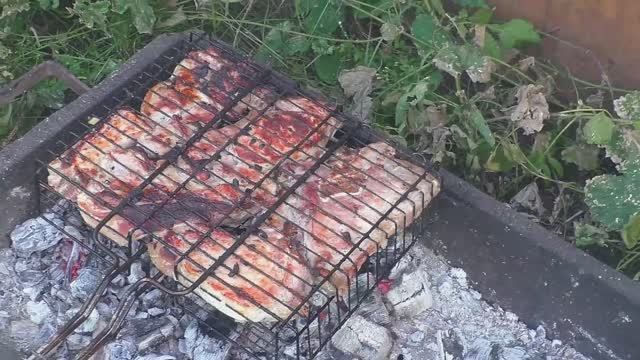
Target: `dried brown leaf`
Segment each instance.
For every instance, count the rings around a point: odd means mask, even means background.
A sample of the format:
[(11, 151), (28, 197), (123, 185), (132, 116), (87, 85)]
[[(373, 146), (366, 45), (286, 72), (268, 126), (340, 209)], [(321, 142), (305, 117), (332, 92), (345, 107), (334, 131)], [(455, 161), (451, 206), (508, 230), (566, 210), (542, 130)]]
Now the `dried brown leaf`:
[(511, 114), (511, 120), (517, 123), (519, 128), (523, 129), (525, 135), (530, 135), (540, 131), (543, 127), (544, 121), (550, 117), (549, 108), (548, 104), (544, 95), (544, 86), (530, 85), (521, 86), (515, 95), (518, 100), (518, 104)]

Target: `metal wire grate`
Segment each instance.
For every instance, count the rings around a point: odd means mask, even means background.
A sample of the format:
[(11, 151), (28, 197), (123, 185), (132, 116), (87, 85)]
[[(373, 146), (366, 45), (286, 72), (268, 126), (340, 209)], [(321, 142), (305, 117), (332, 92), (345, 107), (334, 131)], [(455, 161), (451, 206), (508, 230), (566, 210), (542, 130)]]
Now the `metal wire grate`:
[(86, 223), (94, 228), (91, 239), (75, 239), (112, 263), (112, 270), (91, 300), (39, 354), (45, 356), (64, 340), (92, 309), (107, 283), (147, 251), (160, 272), (133, 285), (108, 326), (79, 356), (86, 359), (121, 329), (127, 312), (135, 298), (153, 286), (176, 296), (198, 295), (209, 317), (202, 319), (213, 331), (252, 356), (270, 358), (309, 358), (314, 357), (422, 232), (424, 212), (439, 190), (439, 181), (427, 165), (412, 158), (366, 126), (340, 113), (335, 105), (301, 89), (289, 80), (203, 34), (191, 34), (181, 45), (158, 57), (158, 61), (115, 97), (67, 132), (41, 161), (40, 180), (44, 202), (52, 203), (64, 198), (76, 204)]

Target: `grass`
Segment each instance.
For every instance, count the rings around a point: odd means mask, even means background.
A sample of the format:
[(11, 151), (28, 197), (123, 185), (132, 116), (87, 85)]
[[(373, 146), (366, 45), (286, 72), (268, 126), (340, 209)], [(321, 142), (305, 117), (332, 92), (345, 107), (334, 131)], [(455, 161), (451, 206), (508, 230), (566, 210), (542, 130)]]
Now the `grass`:
[[(407, 144), (417, 152), (439, 162), (502, 201), (508, 201), (529, 184), (536, 183), (541, 207), (524, 206), (523, 210), (532, 212), (540, 223), (634, 278), (640, 277), (640, 219), (637, 208), (606, 200), (603, 189), (617, 191), (633, 180), (628, 169), (638, 149), (631, 140), (638, 139), (638, 117), (615, 118), (613, 108), (613, 98), (627, 93), (608, 84), (595, 84), (573, 77), (570, 73), (543, 60), (529, 58), (521, 52), (538, 44), (544, 36), (525, 20), (494, 21), (492, 10), (481, 0), (420, 0), (395, 1), (389, 0), (247, 0), (241, 1), (141, 0), (134, 2), (72, 0), (33, 0), (26, 9), (19, 0), (0, 0), (4, 13), (0, 20), (0, 80), (5, 82), (48, 58), (55, 58), (90, 85), (95, 85), (153, 37), (164, 32), (204, 29), (286, 72), (298, 81), (344, 101), (346, 108), (362, 106), (368, 95), (373, 103), (367, 120)], [(45, 115), (57, 109), (71, 97), (56, 81), (49, 81), (0, 110), (0, 146), (14, 140)], [(362, 65), (375, 70), (374, 87), (357, 98), (345, 99), (338, 75)], [(623, 226), (611, 226), (610, 220), (596, 205), (604, 203), (623, 218)], [(616, 165), (607, 154), (614, 153), (624, 162)], [(522, 86), (535, 85), (528, 93)]]

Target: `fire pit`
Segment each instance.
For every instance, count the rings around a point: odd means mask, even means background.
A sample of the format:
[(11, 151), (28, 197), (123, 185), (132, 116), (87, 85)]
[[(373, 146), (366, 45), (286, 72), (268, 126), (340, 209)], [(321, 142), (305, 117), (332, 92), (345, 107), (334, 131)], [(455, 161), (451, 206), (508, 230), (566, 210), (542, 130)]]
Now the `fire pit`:
[[(546, 357), (553, 359), (586, 359), (567, 344), (595, 359), (635, 358), (633, 335), (638, 323), (633, 321), (640, 313), (640, 291), (625, 279), (620, 279), (592, 259), (578, 254), (541, 229), (444, 171), (445, 194), (429, 227), (422, 216), (382, 246), (375, 246), (368, 259), (356, 260), (345, 254), (343, 263), (358, 262), (356, 273), (339, 264), (328, 270), (318, 266), (299, 305), (277, 313), (268, 307), (251, 315), (230, 311), (199, 285), (212, 276), (234, 281), (245, 277), (247, 264), (230, 262), (236, 251), (269, 234), (260, 226), (272, 215), (281, 213), (282, 205), (338, 158), (340, 148), (361, 149), (388, 140), (370, 128), (341, 115), (328, 103), (322, 103), (329, 113), (316, 128), (338, 120), (340, 128), (328, 136), (321, 152), (291, 180), (269, 205), (239, 223), (222, 225), (232, 240), (213, 260), (195, 260), (189, 255), (197, 249), (196, 240), (185, 249), (165, 241), (147, 221), (157, 215), (159, 206), (143, 210), (142, 217), (130, 216), (133, 207), (140, 203), (140, 192), (118, 198), (108, 215), (96, 215), (87, 227), (87, 211), (50, 183), (49, 176), (61, 168), (49, 164), (67, 154), (91, 132), (125, 105), (135, 109), (145, 102), (144, 94), (158, 82), (167, 80), (189, 51), (214, 47), (243, 62), (231, 49), (201, 34), (179, 34), (157, 38), (102, 84), (47, 119), (26, 136), (0, 153), (0, 196), (7, 200), (0, 209), (0, 242), (12, 237), (12, 249), (0, 249), (0, 302), (0, 339), (23, 340), (10, 345), (37, 358), (158, 359), (338, 358), (391, 359), (510, 359)], [(233, 123), (234, 104), (255, 92), (256, 86), (267, 83), (275, 90), (276, 97), (265, 96), (268, 105), (293, 94), (320, 102), (320, 97), (298, 89), (284, 77), (259, 65), (247, 67), (253, 80), (233, 92), (229, 106), (208, 110), (221, 113), (219, 125), (202, 126), (181, 145), (193, 145), (205, 132)], [(194, 278), (178, 262), (159, 272), (153, 257), (153, 245), (182, 253), (178, 257), (198, 269)], [(113, 226), (112, 219), (125, 215), (142, 233), (99, 231)], [(165, 168), (154, 167), (148, 186), (190, 146), (180, 146), (164, 159)], [(410, 247), (421, 239), (464, 270), (452, 268), (422, 245)], [(205, 163), (194, 163), (194, 178), (207, 168)], [(397, 159), (421, 166), (426, 164), (401, 154)], [(339, 286), (335, 274), (343, 273), (348, 286)], [(165, 217), (181, 216), (174, 205)], [(337, 232), (344, 241), (361, 239)], [(408, 196), (399, 196), (394, 205), (401, 204)], [(490, 306), (485, 299), (512, 311)], [(93, 195), (92, 191), (80, 185), (79, 190)], [(380, 215), (381, 223), (391, 214), (387, 212)], [(207, 216), (197, 205), (194, 212)], [(426, 208), (431, 197), (419, 206)]]

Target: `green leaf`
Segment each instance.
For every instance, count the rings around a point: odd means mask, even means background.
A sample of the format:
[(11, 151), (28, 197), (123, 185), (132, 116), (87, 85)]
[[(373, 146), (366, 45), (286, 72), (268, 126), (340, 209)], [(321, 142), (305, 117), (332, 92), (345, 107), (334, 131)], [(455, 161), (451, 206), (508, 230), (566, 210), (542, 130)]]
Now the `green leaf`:
[(268, 58), (274, 53), (279, 54), (283, 53), (286, 46), (285, 40), (286, 38), (286, 34), (283, 30), (288, 30), (291, 28), (291, 24), (289, 21), (285, 21), (278, 24), (267, 33), (264, 37), (262, 46), (258, 49), (257, 53), (259, 57), (264, 58)]
[(0, 19), (13, 16), (21, 12), (26, 11), (30, 9), (30, 2), (25, 0), (4, 0), (0, 2), (0, 8), (1, 12), (0, 15)]
[(384, 23), (380, 28), (380, 32), (381, 36), (385, 41), (390, 42), (391, 42), (397, 38), (402, 32), (402, 27), (399, 26), (391, 23)]
[(442, 2), (442, 0), (425, 0), (430, 3), (431, 7), (431, 9), (433, 9), (438, 16), (442, 16), (445, 15), (446, 11), (444, 9)]
[(615, 100), (614, 101), (614, 107), (616, 112), (620, 118), (628, 120), (635, 120), (640, 119), (640, 91), (636, 90), (625, 95)]
[(534, 152), (529, 155), (529, 162), (534, 166), (536, 171), (548, 177), (552, 177), (552, 171), (547, 160), (547, 156), (542, 152)]
[(501, 47), (506, 49), (513, 48), (521, 48), (530, 45), (539, 43), (542, 39), (530, 22), (520, 19), (514, 19), (504, 24), (492, 26), (492, 29), (496, 30), (499, 36)]
[(112, 11), (113, 11), (119, 14), (123, 14), (126, 12), (128, 8), (128, 4), (129, 0), (112, 0)]
[(69, 10), (78, 16), (81, 23), (85, 24), (87, 27), (92, 29), (96, 27), (106, 31), (107, 14), (110, 8), (110, 2), (107, 0), (100, 0), (92, 2), (88, 0), (77, 0), (74, 4), (73, 8)]
[(588, 171), (597, 169), (599, 166), (599, 155), (600, 149), (594, 146), (584, 145), (573, 145), (561, 151), (562, 160), (568, 163), (572, 163), (577, 165), (578, 169)]
[(489, 7), (485, 1), (486, 0), (454, 0), (455, 3), (463, 7), (474, 8), (486, 8), (488, 9)]
[(308, 37), (301, 35), (295, 35), (289, 39), (288, 38), (287, 45), (287, 53), (291, 55), (302, 54), (308, 51), (311, 47), (311, 43)]
[(594, 245), (604, 246), (609, 239), (609, 237), (606, 231), (602, 229), (589, 224), (574, 222), (575, 243), (577, 247), (583, 248)]
[(614, 230), (622, 230), (625, 225), (632, 216), (640, 212), (640, 156), (634, 156), (620, 164), (619, 169), (620, 175), (599, 175), (586, 182), (585, 191), (585, 201), (589, 207), (593, 218), (609, 229)]
[(433, 17), (429, 14), (418, 14), (411, 26), (411, 34), (418, 40), (414, 41), (416, 47), (423, 50), (430, 50), (434, 48), (440, 48), (449, 43), (449, 38), (447, 32), (440, 28), (436, 23)]
[(463, 113), (466, 118), (469, 119), (471, 126), (476, 129), (484, 140), (493, 148), (495, 145), (495, 140), (493, 136), (492, 132), (487, 123), (483, 115), (474, 104), (469, 104), (471, 105), (467, 105), (465, 110)]
[(133, 17), (133, 21), (134, 25), (139, 33), (144, 33), (151, 34), (155, 23), (156, 22), (156, 18), (153, 7), (149, 4), (149, 0), (130, 0), (128, 5), (130, 10)]
[(395, 124), (397, 127), (404, 126), (406, 130), (407, 115), (410, 107), (408, 100), (410, 94), (406, 93), (401, 96), (396, 104), (395, 111)]
[(329, 35), (333, 34), (344, 17), (344, 7), (342, 1), (334, 0), (320, 0), (312, 1), (306, 0), (304, 1), (300, 1), (300, 7), (299, 12), (305, 14), (303, 24), (305, 29), (309, 34), (322, 35)]
[(411, 32), (415, 38), (417, 38), (421, 43), (415, 45), (430, 47), (432, 43), (433, 39), (434, 32), (436, 28), (435, 22), (432, 16), (428, 14), (419, 14), (415, 19), (411, 27)]
[(635, 215), (630, 218), (629, 222), (624, 226), (621, 234), (624, 242), (627, 248), (630, 249), (634, 248), (640, 241), (640, 215)]
[(505, 172), (511, 170), (515, 165), (514, 161), (510, 155), (510, 149), (500, 144), (495, 149), (491, 154), (485, 164), (485, 168), (489, 171), (496, 172)]
[(616, 128), (613, 133), (611, 140), (604, 146), (606, 149), (606, 154), (610, 159), (616, 163), (620, 163), (626, 159), (631, 159), (636, 157), (640, 157), (640, 130), (635, 130), (624, 128)]
[(485, 33), (485, 37), (484, 50), (485, 54), (493, 58), (500, 59), (502, 59), (503, 56), (502, 51), (499, 44), (495, 38), (488, 32)]
[(49, 10), (56, 9), (59, 7), (59, 0), (38, 0), (39, 5), (41, 9), (45, 10)]
[(439, 50), (433, 61), (435, 66), (439, 69), (446, 72), (455, 77), (458, 77), (463, 72), (472, 69), (481, 69), (485, 67), (485, 58), (479, 49), (475, 46), (466, 44), (467, 45), (448, 45)]
[(564, 169), (560, 161), (559, 161), (553, 157), (547, 155), (546, 159), (548, 164), (552, 168), (554, 172), (557, 177), (563, 177), (564, 175)]
[(340, 58), (334, 54), (330, 55), (323, 55), (317, 58), (314, 63), (314, 67), (319, 78), (321, 80), (327, 83), (335, 83), (340, 69)]
[(174, 11), (172, 13), (170, 17), (157, 24), (158, 29), (159, 28), (166, 28), (173, 27), (182, 23), (187, 20), (187, 18), (186, 14), (185, 14), (182, 6), (180, 6)]
[(442, 79), (439, 73), (433, 73), (426, 79), (412, 86), (410, 90), (400, 96), (396, 104), (395, 113), (395, 125), (399, 127), (403, 125), (406, 131), (411, 130), (407, 127), (407, 116), (411, 106), (415, 106), (423, 100), (426, 96), (434, 91), (439, 85)]
[(493, 16), (493, 11), (487, 8), (481, 8), (477, 10), (470, 16), (469, 20), (473, 23), (482, 25), (489, 24)]
[(303, 17), (307, 15), (309, 13), (314, 2), (314, 0), (295, 0), (296, 8), (297, 15)]
[(613, 120), (603, 113), (599, 113), (591, 118), (583, 127), (583, 133), (587, 143), (592, 144), (603, 145), (609, 143), (612, 137), (615, 126)]
[(149, 34), (152, 33), (154, 25), (156, 21), (156, 16), (153, 8), (150, 3), (150, 0), (113, 0), (112, 9), (115, 13), (123, 14), (129, 10), (133, 19), (133, 23), (137, 31), (142, 34), (145, 33)]

